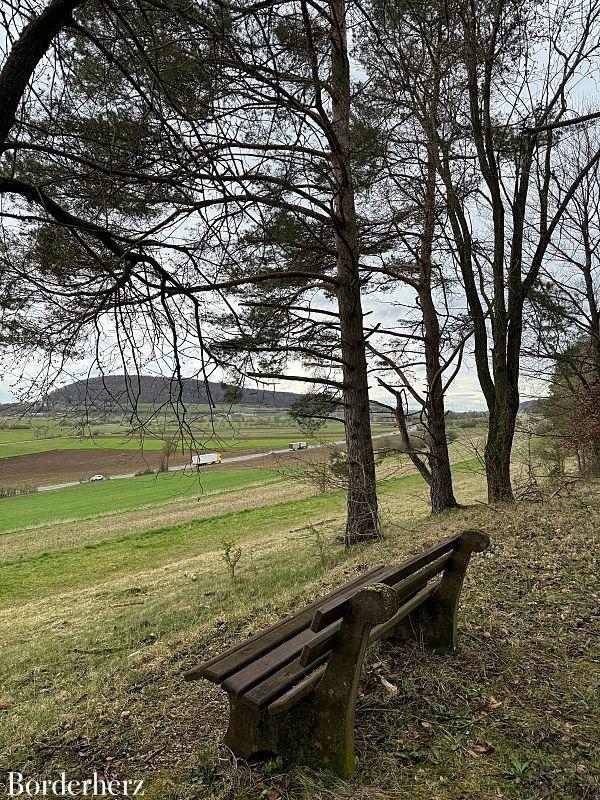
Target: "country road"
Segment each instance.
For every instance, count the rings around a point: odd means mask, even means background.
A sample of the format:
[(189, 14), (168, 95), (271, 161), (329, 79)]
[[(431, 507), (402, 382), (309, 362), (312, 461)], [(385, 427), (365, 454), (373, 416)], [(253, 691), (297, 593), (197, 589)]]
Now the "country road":
[[(290, 451), (288, 448), (225, 458), (220, 463), (221, 466), (258, 459), (279, 454), (286, 454), (292, 452), (306, 452), (304, 451)], [(38, 492), (45, 492), (86, 484), (77, 481), (36, 487)], [(308, 450), (315, 450), (334, 445), (341, 445), (345, 444), (345, 440), (337, 440), (339, 441), (328, 442), (324, 444), (309, 446)], [(136, 477), (136, 472), (108, 476), (107, 480), (116, 480), (132, 478)], [(170, 467), (168, 471), (171, 472), (183, 471), (189, 468), (192, 464), (185, 464), (178, 466)], [(390, 433), (378, 434), (372, 437), (374, 439), (385, 438), (383, 437), (399, 435), (397, 432), (391, 431)], [(209, 468), (214, 465), (205, 465), (204, 469)]]

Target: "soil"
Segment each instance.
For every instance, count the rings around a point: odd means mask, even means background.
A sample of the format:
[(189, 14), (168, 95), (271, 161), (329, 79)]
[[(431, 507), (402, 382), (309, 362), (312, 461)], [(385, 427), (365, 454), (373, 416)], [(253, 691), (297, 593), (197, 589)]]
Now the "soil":
[[(137, 472), (143, 470), (157, 470), (163, 457), (160, 451), (98, 449), (55, 450), (0, 459), (0, 487), (36, 487), (80, 480), (88, 481), (92, 475), (101, 474), (107, 476)], [(211, 470), (255, 468), (273, 469), (303, 465), (308, 461), (317, 463), (327, 458), (330, 448), (326, 447), (307, 451), (277, 454), (249, 460), (210, 466)], [(190, 455), (179, 453), (170, 458), (170, 466), (189, 464)], [(237, 449), (230, 454), (224, 453), (224, 457), (244, 455), (257, 451), (249, 449)]]
[[(42, 453), (30, 454), (0, 459), (0, 487), (40, 486), (80, 480), (88, 480), (94, 474), (112, 475), (129, 473), (147, 469), (155, 470), (160, 466), (162, 455), (160, 451), (142, 451), (98, 449), (54, 450)], [(189, 455), (179, 454), (171, 458), (171, 465), (189, 463)]]

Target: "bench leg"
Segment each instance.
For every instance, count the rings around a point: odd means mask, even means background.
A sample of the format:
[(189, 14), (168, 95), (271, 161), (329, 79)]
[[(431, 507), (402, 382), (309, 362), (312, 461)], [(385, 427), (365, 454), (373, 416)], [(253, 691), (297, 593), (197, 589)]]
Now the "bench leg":
[(238, 757), (246, 759), (261, 751), (261, 743), (259, 735), (259, 711), (246, 706), (229, 695), (229, 707), (230, 711), (228, 728), (224, 740), (225, 745)]
[(313, 748), (320, 764), (345, 777), (350, 777), (355, 769), (354, 734), (356, 700), (362, 667), (371, 629), (375, 625), (387, 621), (398, 608), (398, 597), (387, 587), (378, 585), (363, 589), (355, 595), (344, 617), (323, 678), (315, 690), (314, 701), (317, 714)]
[(344, 777), (351, 777), (355, 768), (354, 737), (355, 708), (358, 685), (371, 628), (375, 625), (387, 621), (397, 610), (398, 598), (388, 586), (376, 585), (361, 589), (352, 599), (345, 615), (325, 672), (315, 691), (284, 712), (272, 716), (265, 710), (257, 711), (230, 697), (230, 721), (224, 743), (238, 756), (245, 758), (263, 752), (279, 753), (291, 761), (328, 769)]
[(435, 652), (442, 654), (454, 651), (456, 647), (457, 615), (460, 595), (466, 571), (472, 552), (480, 552), (486, 549), (489, 544), (489, 538), (479, 531), (466, 531), (461, 536), (448, 561), (437, 589), (434, 593), (423, 605), (401, 622), (394, 634), (399, 638), (415, 638)]

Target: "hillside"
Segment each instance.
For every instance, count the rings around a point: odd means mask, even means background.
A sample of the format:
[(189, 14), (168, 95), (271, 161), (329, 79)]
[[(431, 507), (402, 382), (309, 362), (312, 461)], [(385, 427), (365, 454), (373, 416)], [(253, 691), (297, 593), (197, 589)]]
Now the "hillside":
[[(342, 491), (325, 491), (276, 474), (235, 489), (230, 486), (184, 484), (181, 476), (135, 478), (156, 503), (161, 483), (179, 486), (174, 500), (133, 509), (127, 500), (93, 510), (90, 501), (72, 505), (75, 488), (54, 496), (66, 514), (59, 520), (42, 495), (4, 500), (17, 522), (0, 539), (0, 775), (15, 769), (38, 780), (56, 774), (126, 776), (143, 779), (145, 800), (436, 800), (590, 800), (599, 796), (597, 732), (598, 660), (594, 625), (597, 603), (595, 551), (600, 498), (597, 485), (581, 483), (568, 498), (549, 491), (543, 503), (505, 504), (500, 511), (484, 505), (485, 481), (475, 461), (454, 464), (455, 487), (462, 507), (432, 519), (427, 512), (427, 486), (417, 474), (397, 475), (379, 482), (385, 539), (347, 553), (341, 544), (347, 501)], [(385, 641), (367, 651), (355, 722), (359, 769), (350, 783), (273, 757), (248, 763), (233, 758), (222, 743), (227, 717), (225, 693), (206, 681), (184, 682), (181, 672), (239, 642), (378, 563), (394, 564), (467, 527), (485, 530), (493, 541), (489, 551), (472, 559), (460, 604), (457, 651), (450, 656), (434, 655), (419, 643)], [(234, 582), (223, 558), (223, 542), (232, 542), (241, 552)], [(18, 514), (18, 505), (40, 511), (36, 525)], [(127, 491), (116, 483), (88, 487), (87, 492)]]
[(244, 406), (272, 408), (289, 408), (301, 395), (291, 392), (253, 389), (245, 388), (241, 390), (215, 382), (206, 383), (192, 378), (185, 378), (180, 386), (177, 381), (161, 376), (135, 375), (131, 376), (115, 375), (95, 378), (75, 382), (55, 390), (48, 395), (47, 400), (50, 407), (64, 406), (97, 410), (118, 409), (127, 409), (136, 404), (163, 405), (177, 401), (181, 390), (181, 400), (185, 405), (205, 404), (211, 401), (216, 404), (236, 404)]

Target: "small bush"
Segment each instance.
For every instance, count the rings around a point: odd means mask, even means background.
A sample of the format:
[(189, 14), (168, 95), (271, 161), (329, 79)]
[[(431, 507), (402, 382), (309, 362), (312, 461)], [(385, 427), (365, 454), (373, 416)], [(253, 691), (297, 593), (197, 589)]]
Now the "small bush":
[(140, 477), (155, 474), (153, 469), (149, 467), (145, 467), (135, 472), (135, 476)]
[(242, 548), (235, 548), (233, 543), (230, 541), (224, 541), (222, 544), (223, 551), (221, 557), (226, 566), (232, 583), (235, 583), (237, 579), (236, 574), (236, 569), (242, 555)]
[(0, 499), (17, 496), (29, 494), (38, 492), (37, 487), (31, 486), (21, 486), (17, 487), (0, 487)]

